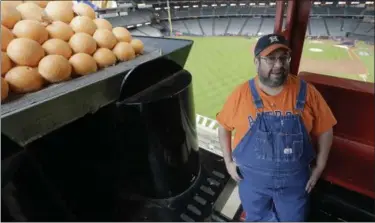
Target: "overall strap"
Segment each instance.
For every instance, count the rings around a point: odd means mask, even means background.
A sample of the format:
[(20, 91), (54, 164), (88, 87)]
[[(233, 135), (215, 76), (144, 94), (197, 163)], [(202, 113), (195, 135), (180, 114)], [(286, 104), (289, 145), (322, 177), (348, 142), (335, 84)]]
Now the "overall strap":
[(304, 80), (300, 80), (300, 87), (299, 92), (297, 98), (296, 105), (296, 109), (300, 111), (303, 111), (306, 101), (307, 88), (307, 84)]
[(249, 81), (249, 84), (252, 95), (253, 101), (257, 109), (263, 108), (263, 104), (259, 94), (258, 95), (258, 91), (256, 89), (255, 82), (254, 78)]

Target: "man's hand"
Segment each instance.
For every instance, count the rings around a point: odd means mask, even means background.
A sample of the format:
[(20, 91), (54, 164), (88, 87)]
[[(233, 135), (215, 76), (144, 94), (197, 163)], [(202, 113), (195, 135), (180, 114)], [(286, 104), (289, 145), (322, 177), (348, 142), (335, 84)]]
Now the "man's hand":
[(241, 180), (241, 178), (237, 172), (237, 167), (236, 163), (232, 160), (231, 139), (231, 134), (232, 133), (221, 126), (219, 128), (219, 139), (223, 154), (223, 158), (226, 166), (226, 168), (231, 177), (237, 182)]
[(307, 182), (305, 190), (309, 193), (310, 193), (313, 188), (314, 188), (322, 173), (325, 167), (315, 166), (312, 171), (311, 175), (308, 182)]
[(240, 182), (241, 178), (238, 174), (237, 171), (237, 166), (235, 162), (233, 161), (229, 161), (231, 162), (226, 163), (226, 167), (228, 172), (233, 179), (238, 182), (239, 180)]
[(333, 130), (332, 128), (318, 136), (318, 152), (317, 156), (316, 165), (313, 169), (309, 180), (306, 186), (306, 190), (309, 194), (313, 188), (314, 188), (322, 173), (325, 168), (328, 158), (333, 139)]

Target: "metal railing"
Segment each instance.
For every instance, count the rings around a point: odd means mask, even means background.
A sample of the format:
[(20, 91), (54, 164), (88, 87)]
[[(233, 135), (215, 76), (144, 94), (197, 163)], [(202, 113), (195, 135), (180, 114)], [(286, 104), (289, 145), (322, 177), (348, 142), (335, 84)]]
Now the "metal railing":
[(215, 154), (222, 156), (222, 153), (219, 141), (218, 134), (218, 124), (216, 120), (211, 119), (207, 117), (196, 114), (196, 121), (198, 140), (199, 147)]

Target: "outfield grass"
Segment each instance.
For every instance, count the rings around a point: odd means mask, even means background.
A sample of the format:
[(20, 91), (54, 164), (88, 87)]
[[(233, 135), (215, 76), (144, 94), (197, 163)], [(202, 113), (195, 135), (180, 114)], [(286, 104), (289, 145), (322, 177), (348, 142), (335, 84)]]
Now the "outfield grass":
[[(357, 48), (355, 51), (355, 52), (359, 57), (361, 60), (366, 66), (368, 70), (369, 74), (369, 80), (375, 81), (374, 80), (374, 62), (375, 56), (374, 58), (374, 53), (373, 49), (366, 48), (366, 47), (362, 45), (362, 46), (357, 47)], [(360, 52), (366, 52), (371, 56), (366, 56), (360, 55)]]
[[(222, 107), (227, 97), (234, 89), (237, 85), (255, 76), (255, 67), (253, 61), (253, 54), (252, 50), (256, 40), (254, 39), (248, 39), (241, 37), (181, 37), (184, 38), (194, 40), (193, 46), (186, 64), (185, 68), (192, 73), (193, 77), (194, 96), (196, 113), (209, 117), (214, 119), (217, 113)], [(302, 60), (305, 58), (320, 60), (327, 60), (350, 59), (346, 49), (336, 47), (331, 44), (312, 43), (306, 40)], [(368, 81), (373, 80), (374, 76), (374, 53), (369, 51), (370, 56), (359, 56), (365, 65), (366, 64), (370, 74)], [(324, 53), (316, 53), (305, 49), (318, 48), (324, 50)], [(359, 51), (364, 51), (363, 47), (354, 51), (358, 56)], [(343, 74), (343, 77), (347, 77), (348, 74)]]
[[(307, 58), (321, 60), (333, 60), (346, 59), (350, 59), (346, 49), (341, 48), (333, 46), (335, 44), (329, 44), (315, 43), (308, 40), (306, 40), (304, 45), (303, 58)], [(318, 53), (307, 50), (310, 48), (315, 48), (323, 50), (324, 53)]]
[(185, 67), (188, 70), (192, 73), (193, 77), (194, 96), (196, 113), (215, 119), (216, 114), (221, 108), (226, 98), (237, 85), (256, 75), (250, 48), (255, 41), (238, 37), (217, 37), (201, 38), (203, 37), (193, 38), (188, 37), (194, 41), (194, 43)]

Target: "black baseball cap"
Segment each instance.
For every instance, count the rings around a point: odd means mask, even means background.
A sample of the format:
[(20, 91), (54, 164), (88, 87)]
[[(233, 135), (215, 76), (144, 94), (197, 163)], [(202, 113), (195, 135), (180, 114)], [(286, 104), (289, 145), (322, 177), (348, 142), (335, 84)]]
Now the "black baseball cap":
[(291, 50), (288, 45), (288, 42), (285, 37), (279, 34), (270, 34), (260, 37), (256, 44), (254, 51), (254, 55), (257, 56), (266, 56), (278, 49), (284, 49), (288, 51), (292, 51)]

